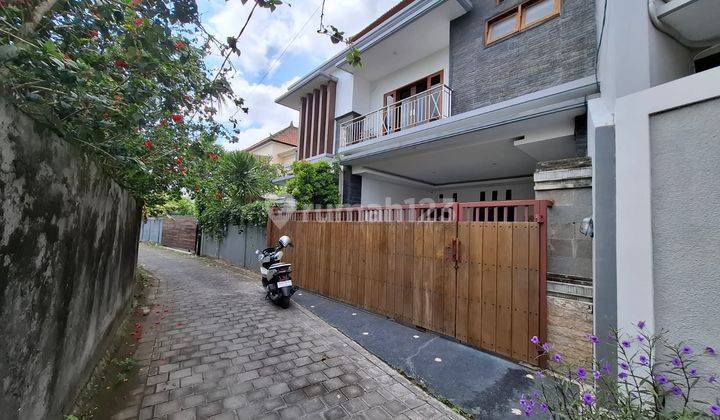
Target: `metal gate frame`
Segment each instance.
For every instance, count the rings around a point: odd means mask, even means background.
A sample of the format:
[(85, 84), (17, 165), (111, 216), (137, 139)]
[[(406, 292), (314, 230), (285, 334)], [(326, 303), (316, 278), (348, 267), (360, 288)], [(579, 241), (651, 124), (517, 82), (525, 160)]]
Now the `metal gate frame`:
[[(531, 328), (543, 343), (547, 340), (547, 208), (553, 205), (551, 200), (514, 200), (505, 201), (418, 204), (414, 205), (375, 206), (295, 211), (286, 211), (275, 208), (270, 211), (267, 228), (268, 245), (272, 245), (283, 232), (286, 222), (354, 222), (373, 225), (377, 222), (424, 222), (430, 225), (434, 222), (454, 222), (454, 229), (450, 228), (449, 234), (443, 234), (444, 242), (443, 255), (444, 263), (453, 268), (455, 289), (453, 306), (454, 320), (451, 331), (446, 325), (419, 325), (406, 317), (390, 316), (400, 322), (432, 330), (455, 338), (469, 345), (500, 354), (509, 358), (543, 366), (545, 361), (537, 358), (538, 350), (528, 343), (527, 353), (516, 348), (489, 346), (469, 341), (468, 336), (458, 336), (457, 326), (458, 276), (462, 256), (461, 250), (465, 244), (461, 243), (460, 225), (469, 222), (485, 222), (475, 226), (498, 226), (512, 230), (521, 226), (537, 226), (538, 276), (539, 299), (537, 303), (538, 321), (537, 329)], [(330, 261), (341, 266), (349, 261), (343, 249), (320, 257), (324, 263)], [(329, 231), (324, 233), (308, 232), (313, 238), (312, 246), (319, 247), (321, 243), (331, 240)], [(297, 271), (302, 286), (304, 276), (310, 277), (312, 272), (305, 264), (298, 264)], [(316, 291), (324, 295), (336, 294), (337, 289)], [(383, 314), (379, 309), (364, 306), (369, 310)], [(493, 313), (497, 315), (499, 310), (493, 301)], [(344, 267), (334, 275), (341, 275), (346, 271)], [(512, 222), (531, 222), (514, 226)], [(494, 296), (497, 300), (497, 283)], [(530, 288), (530, 279), (526, 283)], [(500, 255), (496, 248), (495, 255)], [(356, 303), (341, 299), (352, 304)]]

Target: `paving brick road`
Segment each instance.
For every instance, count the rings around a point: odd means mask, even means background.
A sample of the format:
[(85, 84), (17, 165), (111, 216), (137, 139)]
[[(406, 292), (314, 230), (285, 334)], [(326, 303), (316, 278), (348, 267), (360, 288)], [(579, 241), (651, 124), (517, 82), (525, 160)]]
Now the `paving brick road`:
[(140, 343), (136, 356), (147, 375), (145, 385), (137, 388), (128, 408), (116, 414), (114, 418), (223, 419), (365, 418), (370, 419), (399, 418), (458, 418), (456, 414), (407, 380), (357, 344), (296, 303), (285, 311), (266, 301), (256, 276), (204, 259), (160, 248), (141, 245), (139, 263), (159, 279), (156, 307), (165, 316), (154, 332), (147, 331)]

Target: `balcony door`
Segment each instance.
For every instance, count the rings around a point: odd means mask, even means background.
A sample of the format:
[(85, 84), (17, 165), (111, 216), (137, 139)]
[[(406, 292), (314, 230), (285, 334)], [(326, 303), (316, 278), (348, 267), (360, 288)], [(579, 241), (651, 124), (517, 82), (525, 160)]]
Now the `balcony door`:
[(419, 95), (421, 93), (442, 85), (444, 80), (444, 71), (437, 72), (389, 92), (384, 95), (384, 105), (386, 110), (384, 115), (385, 133), (397, 131), (430, 121), (439, 117), (437, 110), (442, 108), (437, 106), (441, 97), (440, 89), (427, 95)]

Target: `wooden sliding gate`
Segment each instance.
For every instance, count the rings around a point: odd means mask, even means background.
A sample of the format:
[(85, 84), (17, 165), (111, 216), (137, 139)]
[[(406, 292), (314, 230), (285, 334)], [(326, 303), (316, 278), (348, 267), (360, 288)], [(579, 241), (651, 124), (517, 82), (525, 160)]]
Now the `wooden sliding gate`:
[(282, 234), (292, 237), (294, 247), (286, 250), (284, 260), (293, 264), (295, 282), (304, 288), (406, 323), (454, 337), (463, 342), (521, 361), (537, 365), (537, 350), (528, 340), (533, 336), (546, 338), (546, 294), (545, 279), (546, 243), (545, 220), (548, 201), (526, 200), (520, 201), (465, 203), (303, 211), (271, 215), (268, 236), (273, 243)]

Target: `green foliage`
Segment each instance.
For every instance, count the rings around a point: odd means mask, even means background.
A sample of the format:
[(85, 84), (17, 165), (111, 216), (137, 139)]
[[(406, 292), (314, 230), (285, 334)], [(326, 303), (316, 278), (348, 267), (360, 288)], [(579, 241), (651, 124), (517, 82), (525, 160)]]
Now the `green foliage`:
[(327, 162), (323, 161), (312, 163), (302, 161), (293, 163), (293, 171), (294, 177), (287, 182), (287, 191), (293, 196), (297, 203), (298, 207), (317, 206), (331, 206), (340, 204), (339, 189), (339, 165), (335, 164), (331, 165)]
[(196, 216), (196, 211), (194, 202), (186, 196), (181, 196), (178, 198), (168, 198), (164, 203), (155, 205), (151, 207), (146, 207), (146, 214), (148, 217), (171, 216)]
[(281, 174), (281, 165), (271, 164), (269, 158), (256, 156), (244, 151), (222, 153), (217, 161), (203, 171), (204, 176), (195, 178), (196, 185), (192, 193), (195, 198), (198, 211), (198, 219), (204, 232), (215, 237), (222, 235), (228, 225), (235, 225), (240, 226), (245, 224), (262, 225), (266, 223), (268, 204), (258, 203), (263, 196), (276, 190), (276, 186), (271, 182)]
[[(232, 50), (208, 34), (199, 22), (195, 0), (112, 0), (32, 1), (4, 0), (0, 9), (0, 91), (21, 110), (56, 133), (94, 155), (112, 177), (150, 205), (162, 202), (168, 191), (179, 191), (186, 186), (187, 176), (201, 169), (207, 157), (220, 152), (215, 143), (219, 136), (232, 139), (235, 133), (227, 130), (216, 118), (218, 104), (231, 102), (245, 110), (243, 99), (234, 97), (224, 69), (214, 77), (206, 67), (205, 60), (212, 52), (211, 46), (216, 46), (224, 53)], [(273, 10), (281, 1), (256, 0), (257, 6)]]
[(134, 371), (137, 366), (137, 361), (131, 357), (127, 357), (123, 359), (112, 359), (111, 363), (115, 366), (117, 370), (116, 377), (116, 384), (127, 382), (131, 373)]

